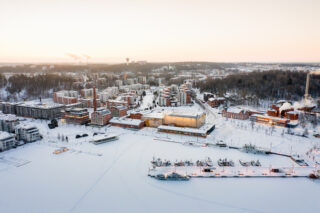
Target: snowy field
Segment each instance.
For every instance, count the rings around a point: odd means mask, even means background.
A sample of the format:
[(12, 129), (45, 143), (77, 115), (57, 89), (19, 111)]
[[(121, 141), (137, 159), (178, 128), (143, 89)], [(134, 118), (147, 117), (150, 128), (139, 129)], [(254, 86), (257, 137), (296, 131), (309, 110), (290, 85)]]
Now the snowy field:
[[(31, 122), (38, 127), (44, 137), (42, 141), (29, 144), (4, 152), (0, 154), (0, 196), (1, 212), (200, 212), (318, 212), (320, 208), (319, 198), (320, 190), (320, 181), (315, 181), (305, 178), (223, 178), (219, 179), (193, 178), (189, 181), (181, 182), (160, 181), (147, 176), (151, 161), (153, 156), (171, 160), (201, 160), (209, 156), (215, 163), (220, 158), (232, 159), (237, 165), (239, 160), (259, 160), (263, 166), (280, 166), (289, 167), (294, 165), (293, 161), (285, 157), (274, 155), (253, 155), (230, 149), (209, 147), (183, 145), (182, 142), (193, 141), (200, 143), (214, 142), (222, 139), (230, 145), (241, 146), (246, 143), (251, 143), (261, 147), (271, 148), (275, 151), (303, 154), (315, 144), (320, 143), (319, 139), (298, 137), (289, 135), (282, 135), (283, 128), (275, 128), (271, 135), (269, 127), (256, 125), (253, 129), (248, 121), (240, 121), (226, 120), (213, 113), (208, 119), (216, 123), (217, 127), (207, 139), (179, 135), (159, 133), (153, 128), (147, 128), (137, 131), (114, 127), (97, 128), (62, 124), (57, 129), (49, 130), (45, 121), (34, 120)], [(94, 132), (103, 132), (119, 134), (119, 140), (99, 145), (94, 145), (89, 142)], [(56, 155), (52, 153), (59, 147), (68, 147), (69, 151)], [(87, 133), (90, 137), (75, 139), (75, 135)], [(68, 136), (69, 142), (58, 140), (58, 135)]]

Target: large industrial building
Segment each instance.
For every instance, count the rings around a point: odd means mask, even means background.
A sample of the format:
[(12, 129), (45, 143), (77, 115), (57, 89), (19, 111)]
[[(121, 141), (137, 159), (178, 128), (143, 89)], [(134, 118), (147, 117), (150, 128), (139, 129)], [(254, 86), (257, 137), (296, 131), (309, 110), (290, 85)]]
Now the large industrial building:
[(0, 105), (1, 111), (5, 114), (14, 114), (18, 116), (27, 117), (38, 119), (51, 119), (56, 118), (61, 116), (61, 110), (65, 107), (63, 104), (53, 103), (47, 100), (41, 101), (31, 101), (15, 103), (2, 102)]
[(163, 123), (166, 125), (174, 126), (183, 127), (200, 128), (205, 122), (205, 120), (206, 116), (204, 112), (194, 112), (189, 111), (185, 112), (172, 112), (164, 115), (164, 118)]

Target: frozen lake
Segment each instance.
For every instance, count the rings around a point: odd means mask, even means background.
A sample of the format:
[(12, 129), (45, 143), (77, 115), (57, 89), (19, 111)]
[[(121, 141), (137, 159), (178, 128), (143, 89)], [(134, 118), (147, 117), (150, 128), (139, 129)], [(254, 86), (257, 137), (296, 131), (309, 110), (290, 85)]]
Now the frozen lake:
[[(150, 160), (155, 156), (168, 159), (173, 161), (186, 159), (199, 160), (209, 157), (215, 161), (225, 156), (236, 161), (240, 159), (249, 160), (259, 159), (263, 165), (291, 166), (292, 162), (287, 158), (276, 156), (260, 156), (247, 154), (234, 150), (203, 147), (192, 147), (179, 144), (158, 141), (152, 136), (147, 136), (139, 132), (117, 128), (110, 128), (120, 134), (120, 140), (97, 146), (84, 142), (80, 143), (72, 140), (67, 143), (49, 143), (45, 141), (26, 145), (0, 154), (0, 156), (11, 161), (31, 161), (19, 167), (4, 161), (0, 161), (0, 200), (2, 212), (200, 212), (318, 212), (320, 208), (319, 198), (320, 190), (320, 181), (315, 181), (305, 178), (224, 178), (218, 179), (194, 178), (189, 181), (181, 182), (158, 181), (147, 176)], [(71, 150), (58, 155), (51, 154), (55, 149), (62, 146), (67, 146)], [(74, 133), (65, 130), (65, 135)]]

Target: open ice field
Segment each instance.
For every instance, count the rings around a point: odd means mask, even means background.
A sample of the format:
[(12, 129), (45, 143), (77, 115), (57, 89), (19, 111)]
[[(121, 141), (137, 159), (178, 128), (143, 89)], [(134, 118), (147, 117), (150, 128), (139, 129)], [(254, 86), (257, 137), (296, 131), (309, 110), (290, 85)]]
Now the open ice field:
[[(1, 212), (200, 212), (318, 212), (320, 208), (319, 198), (320, 190), (320, 181), (315, 181), (305, 178), (232, 178), (210, 179), (193, 178), (189, 181), (183, 182), (160, 181), (147, 176), (151, 161), (153, 156), (171, 160), (201, 160), (208, 156), (216, 162), (220, 158), (232, 159), (237, 165), (239, 160), (259, 160), (263, 166), (282, 166), (291, 167), (294, 163), (289, 158), (273, 155), (256, 155), (244, 153), (236, 150), (208, 147), (183, 145), (175, 142), (194, 141), (201, 143), (221, 139), (236, 145), (252, 142), (268, 147), (271, 140), (275, 150), (290, 150), (292, 145), (293, 152), (303, 152), (317, 142), (313, 139), (306, 139), (302, 141), (295, 136), (280, 136), (281, 129), (276, 129), (274, 135), (266, 135), (264, 131), (250, 131), (240, 127), (235, 123), (221, 120), (221, 125), (206, 139), (170, 134), (157, 133), (154, 128), (146, 128), (140, 131), (135, 131), (114, 127), (98, 129), (90, 127), (67, 125), (62, 125), (55, 129), (49, 130), (45, 121), (33, 121), (39, 128), (44, 137), (42, 141), (20, 147), (0, 154), (0, 198)], [(88, 142), (94, 132), (109, 132), (119, 134), (119, 140), (99, 145), (94, 145)], [(68, 147), (69, 151), (58, 155), (52, 154), (56, 149), (63, 146)], [(69, 142), (62, 142), (57, 139), (58, 134), (68, 136)], [(86, 138), (74, 139), (77, 133), (86, 133), (90, 135)]]

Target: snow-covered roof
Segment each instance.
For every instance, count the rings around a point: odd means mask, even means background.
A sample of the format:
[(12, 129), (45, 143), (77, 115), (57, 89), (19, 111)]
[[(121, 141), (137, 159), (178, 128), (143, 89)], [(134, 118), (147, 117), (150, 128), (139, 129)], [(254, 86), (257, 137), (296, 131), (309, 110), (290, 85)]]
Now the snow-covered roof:
[(295, 111), (288, 111), (287, 114), (299, 114), (299, 112)]
[(168, 116), (183, 117), (187, 117), (196, 118), (201, 116), (205, 113), (201, 111), (188, 110), (184, 110), (186, 111), (174, 111), (167, 113)]
[(161, 125), (157, 128), (160, 130), (169, 130), (185, 132), (199, 134), (206, 134), (207, 132), (207, 130), (203, 128), (198, 129), (194, 128), (181, 127), (171, 126)]
[(63, 104), (55, 103), (50, 100), (46, 99), (44, 99), (40, 102), (39, 100), (28, 101), (20, 103), (17, 105), (20, 106), (31, 107), (43, 109), (47, 109), (59, 107), (63, 107), (65, 105)]
[(223, 97), (218, 97), (214, 98), (212, 97), (208, 99), (209, 101), (220, 100), (225, 100), (225, 98)]
[(272, 109), (268, 109), (268, 111), (278, 112), (276, 111), (278, 110)]
[(253, 114), (252, 117), (257, 117), (264, 118), (272, 120), (287, 121), (289, 121), (289, 119), (284, 118), (276, 117), (265, 115), (257, 114)]
[(94, 136), (93, 136), (92, 140), (95, 141), (97, 141), (110, 138), (116, 137), (118, 135), (112, 134), (99, 134)]
[(16, 126), (16, 128), (31, 129), (38, 129), (35, 125), (29, 124), (20, 124)]
[(2, 140), (6, 139), (10, 137), (13, 137), (14, 135), (15, 134), (11, 134), (7, 132), (0, 131), (0, 140)]
[(0, 114), (0, 120), (13, 121), (14, 121), (18, 120), (17, 116), (12, 114)]
[(118, 124), (131, 125), (135, 126), (139, 126), (143, 121), (142, 121), (138, 119), (121, 118), (120, 118), (115, 117), (113, 118), (109, 121), (111, 123)]
[(236, 113), (238, 114), (242, 112), (243, 110), (244, 112), (244, 110), (240, 108), (232, 107), (233, 108), (229, 108), (228, 107), (227, 112)]
[(144, 118), (150, 118), (163, 119), (164, 117), (164, 112), (154, 111), (156, 112), (153, 112), (147, 113), (142, 116)]

